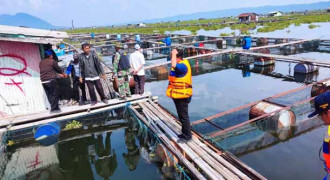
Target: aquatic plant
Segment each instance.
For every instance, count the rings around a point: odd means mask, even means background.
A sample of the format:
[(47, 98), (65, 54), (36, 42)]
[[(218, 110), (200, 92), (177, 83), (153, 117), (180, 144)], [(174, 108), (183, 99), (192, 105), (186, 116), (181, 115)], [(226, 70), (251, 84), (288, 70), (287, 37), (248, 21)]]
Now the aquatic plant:
[(11, 146), (15, 144), (15, 142), (11, 140), (9, 140), (7, 144), (9, 146)]
[(232, 34), (226, 33), (220, 33), (220, 36), (230, 36)]
[[(210, 19), (192, 20), (176, 22), (165, 22), (159, 23), (149, 24), (145, 27), (137, 27), (130, 25), (131, 26), (111, 27), (85, 28), (71, 30), (67, 30), (68, 33), (92, 33), (90, 32), (98, 33), (121, 34), (127, 33), (128, 34), (132, 33), (143, 34), (151, 34), (157, 32), (163, 34), (167, 31), (171, 32), (181, 30), (185, 30), (189, 31), (193, 34), (196, 34), (198, 30), (203, 29), (207, 31), (212, 30), (222, 29), (229, 26), (233, 30), (240, 30), (242, 34), (248, 34), (246, 29), (250, 30), (254, 29), (258, 26), (262, 25), (263, 26), (256, 31), (259, 32), (271, 32), (277, 30), (282, 30), (292, 25), (299, 26), (302, 24), (309, 24), (319, 22), (330, 22), (330, 13), (311, 12), (313, 13), (303, 14), (293, 14), (287, 15), (280, 17), (264, 17), (259, 19), (265, 22), (259, 23), (252, 22), (248, 23), (230, 24), (229, 22), (237, 23), (237, 18), (230, 17), (228, 18)], [(314, 28), (316, 27), (310, 26)]]
[(313, 29), (321, 26), (317, 25), (310, 24), (308, 27), (310, 28), (308, 29)]
[(73, 120), (73, 121), (66, 124), (65, 129), (66, 130), (76, 129), (82, 127), (82, 123), (79, 122), (75, 120)]

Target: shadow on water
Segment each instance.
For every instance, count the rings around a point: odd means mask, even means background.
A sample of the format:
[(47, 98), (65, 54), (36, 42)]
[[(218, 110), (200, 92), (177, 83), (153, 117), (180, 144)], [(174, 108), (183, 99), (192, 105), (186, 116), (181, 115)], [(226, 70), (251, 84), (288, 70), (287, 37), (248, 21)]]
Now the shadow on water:
[(67, 125), (72, 122), (72, 119), (65, 120), (58, 122), (62, 129), (58, 143), (48, 146), (41, 146), (33, 138), (34, 132), (37, 127), (28, 128), (23, 130), (13, 131), (7, 132), (5, 141), (8, 145), (4, 153), (1, 154), (0, 169), (1, 179), (146, 179), (160, 179), (164, 178), (173, 179), (180, 179), (180, 174), (176, 173), (176, 169), (166, 167), (166, 162), (160, 157), (157, 149), (159, 142), (155, 136), (151, 135), (146, 127), (128, 113), (125, 108), (118, 109), (76, 118), (75, 121), (81, 123), (81, 127), (77, 127), (72, 129), (66, 129)]

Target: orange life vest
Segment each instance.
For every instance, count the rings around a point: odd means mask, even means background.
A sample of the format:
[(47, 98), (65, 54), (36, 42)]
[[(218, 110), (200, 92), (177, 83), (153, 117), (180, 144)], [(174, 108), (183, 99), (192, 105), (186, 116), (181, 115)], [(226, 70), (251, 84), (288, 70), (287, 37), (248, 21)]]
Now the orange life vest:
[[(169, 79), (169, 83), (166, 94), (169, 97), (175, 99), (179, 99), (188, 98), (192, 96), (192, 83), (191, 68), (188, 60), (185, 59), (178, 63), (179, 64), (183, 64), (187, 66), (187, 72), (185, 76), (181, 77), (175, 77), (175, 73), (173, 72), (171, 73), (170, 71), (170, 74), (168, 78)], [(173, 69), (171, 69), (171, 71), (176, 71)]]
[(323, 144), (323, 156), (325, 161), (325, 165), (328, 172), (330, 173), (330, 148), (329, 144), (330, 136), (330, 126), (328, 126), (328, 128), (326, 129), (328, 129), (326, 134), (325, 135), (324, 141)]

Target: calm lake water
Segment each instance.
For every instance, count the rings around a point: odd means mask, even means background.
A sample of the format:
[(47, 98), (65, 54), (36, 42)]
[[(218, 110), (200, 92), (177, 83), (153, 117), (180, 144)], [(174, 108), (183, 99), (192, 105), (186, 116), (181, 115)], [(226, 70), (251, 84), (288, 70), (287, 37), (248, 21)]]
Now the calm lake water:
[[(100, 127), (89, 128), (88, 126), (74, 134), (61, 134), (60, 142), (53, 146), (45, 147), (32, 143), (16, 147), (11, 147), (2, 159), (8, 160), (4, 167), (0, 167), (3, 179), (13, 179), (10, 177), (18, 177), (18, 179), (147, 179), (165, 179), (165, 174), (162, 163), (152, 158), (152, 141), (147, 142), (141, 139), (141, 132), (130, 125), (125, 123), (115, 127), (106, 124), (119, 120), (123, 120), (123, 116), (116, 116), (116, 113), (109, 113), (101, 116), (90, 116), (85, 123), (97, 121)], [(217, 113), (225, 111), (305, 85), (302, 81), (319, 81), (330, 77), (330, 70), (326, 68), (320, 68), (319, 73), (307, 76), (295, 76), (293, 67), (297, 64), (277, 61), (274, 66), (262, 68), (256, 67), (252, 64), (239, 64), (223, 56), (200, 59), (191, 60), (193, 75), (193, 84), (194, 94), (188, 110), (192, 122)], [(245, 128), (251, 128), (251, 131), (235, 135), (228, 135), (228, 139), (218, 141), (218, 145), (236, 155), (244, 162), (269, 179), (321, 179), (325, 174), (322, 163), (319, 159), (318, 153), (320, 148), (325, 130), (319, 120), (298, 126), (295, 132), (299, 132), (301, 128), (305, 128), (305, 132), (289, 138), (282, 139), (257, 124), (250, 124)], [(255, 36), (288, 37), (301, 38), (316, 38), (329, 36), (330, 23), (314, 23), (321, 26), (314, 29), (308, 29), (308, 25), (302, 25), (298, 27), (291, 26), (286, 29), (269, 33), (256, 34)], [(147, 72), (147, 82), (145, 86), (146, 91), (150, 91), (154, 96), (158, 96), (160, 104), (175, 114), (176, 112), (173, 101), (165, 95), (168, 82), (164, 76), (158, 76), (151, 72)], [(289, 56), (307, 57), (322, 60), (330, 60), (330, 54), (318, 52), (306, 52)], [(199, 30), (197, 34), (217, 36), (223, 32), (230, 33), (229, 29), (214, 31)], [(43, 157), (43, 168), (38, 169), (35, 164), (39, 161), (30, 161), (36, 157)], [(273, 74), (280, 74), (294, 80), (285, 80)], [(163, 62), (168, 59), (164, 58), (149, 63)], [(104, 59), (109, 62), (112, 58), (106, 57)], [(189, 33), (184, 30), (178, 33)], [(31, 131), (29, 135), (23, 135), (30, 138)], [(257, 144), (259, 141), (266, 144)], [(300, 116), (306, 117), (306, 114)]]

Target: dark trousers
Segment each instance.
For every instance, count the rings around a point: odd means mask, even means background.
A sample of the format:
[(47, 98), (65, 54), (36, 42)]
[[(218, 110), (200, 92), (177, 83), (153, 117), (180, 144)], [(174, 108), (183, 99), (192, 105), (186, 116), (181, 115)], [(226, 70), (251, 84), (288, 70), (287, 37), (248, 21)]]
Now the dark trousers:
[(97, 100), (96, 94), (95, 93), (94, 86), (95, 86), (97, 91), (101, 98), (101, 100), (107, 99), (104, 92), (102, 85), (100, 80), (98, 79), (99, 80), (90, 81), (86, 81), (86, 85), (87, 84), (90, 96), (92, 102), (96, 102)]
[(133, 78), (134, 76), (135, 88), (135, 94), (140, 94), (141, 96), (144, 92), (145, 78), (145, 76), (134, 75)]
[(86, 94), (85, 85), (84, 83), (80, 83), (79, 81), (79, 77), (74, 77), (73, 80), (73, 98), (75, 101), (79, 101), (80, 100), (79, 89), (79, 87), (82, 93), (81, 100), (82, 101), (87, 101)]
[(188, 111), (188, 106), (191, 100), (191, 98), (186, 98), (184, 99), (173, 99), (174, 102), (176, 107), (178, 116), (180, 121), (182, 125), (182, 136), (183, 134), (186, 138), (190, 138), (192, 137), (191, 128)]
[(47, 98), (51, 106), (51, 111), (58, 110), (59, 108), (58, 101), (59, 103), (59, 88), (58, 83), (56, 79), (54, 79), (47, 83), (44, 83), (42, 84), (47, 96)]

